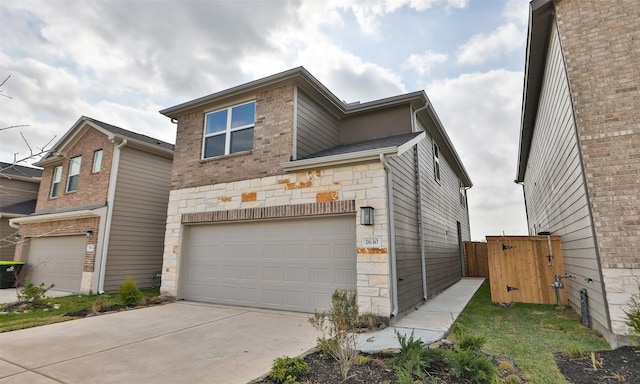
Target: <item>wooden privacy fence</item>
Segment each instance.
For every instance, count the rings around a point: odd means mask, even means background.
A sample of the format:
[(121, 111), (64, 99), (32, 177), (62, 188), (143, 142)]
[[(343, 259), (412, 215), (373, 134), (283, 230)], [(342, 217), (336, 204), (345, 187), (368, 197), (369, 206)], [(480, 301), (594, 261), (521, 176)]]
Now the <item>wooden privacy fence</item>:
[[(502, 302), (500, 303), (520, 302), (546, 304), (557, 304), (556, 291), (553, 287), (557, 276), (564, 276), (564, 271), (561, 245), (559, 236), (487, 236), (488, 263), (492, 302)], [(557, 290), (562, 303), (567, 304), (567, 298), (566, 289), (562, 288)], [(564, 277), (558, 280), (564, 284)]]
[(487, 243), (485, 242), (464, 242), (465, 258), (465, 264), (466, 272), (465, 276), (470, 277), (482, 277), (489, 278)]

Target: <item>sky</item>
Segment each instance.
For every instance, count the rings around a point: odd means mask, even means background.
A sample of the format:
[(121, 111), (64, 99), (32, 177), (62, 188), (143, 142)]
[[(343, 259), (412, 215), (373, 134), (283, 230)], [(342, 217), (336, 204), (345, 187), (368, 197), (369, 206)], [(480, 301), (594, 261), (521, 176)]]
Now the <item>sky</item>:
[(515, 184), (528, 18), (528, 0), (295, 0), (177, 1), (3, 0), (0, 4), (0, 81), (7, 79), (0, 89), (0, 128), (18, 127), (0, 130), (0, 161), (11, 162), (52, 146), (83, 115), (175, 144), (175, 125), (157, 111), (301, 65), (344, 102), (364, 102), (421, 90), (425, 90), (474, 184), (468, 193), (472, 240), (483, 241), (485, 235), (525, 235), (527, 230), (522, 186)]

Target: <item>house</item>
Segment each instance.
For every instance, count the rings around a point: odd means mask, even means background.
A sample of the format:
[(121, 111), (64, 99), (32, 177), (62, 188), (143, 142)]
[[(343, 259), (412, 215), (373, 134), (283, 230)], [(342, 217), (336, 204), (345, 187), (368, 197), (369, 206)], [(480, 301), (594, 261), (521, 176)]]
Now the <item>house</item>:
[(640, 84), (638, 65), (640, 61), (640, 15), (637, 1), (612, 1), (536, 0), (531, 2), (519, 153), (516, 182), (523, 184), (530, 235), (545, 232), (561, 236), (565, 271), (573, 277), (564, 278), (570, 305), (578, 311), (587, 307), (581, 303), (581, 293), (588, 298), (588, 309), (591, 326), (602, 333), (613, 347), (628, 342), (623, 309), (637, 290), (640, 277)]
[(335, 287), (357, 289), (360, 309), (388, 318), (408, 311), (459, 280), (463, 272), (462, 243), (470, 238), (466, 191), (473, 184), (424, 91), (363, 103), (345, 104), (301, 66), (160, 111), (178, 125), (168, 211), (161, 293), (178, 299), (305, 312), (327, 309)]
[(13, 260), (14, 255), (17, 230), (9, 226), (9, 219), (26, 216), (34, 212), (39, 188), (42, 171), (41, 169), (10, 163), (0, 162), (0, 260), (8, 261)]
[(120, 283), (130, 276), (143, 287), (159, 284), (158, 278), (162, 264), (162, 255), (173, 150), (174, 145), (83, 116), (74, 124), (37, 165), (44, 168), (35, 212), (31, 215), (10, 220), (11, 226), (18, 229), (22, 240), (16, 245), (15, 260), (26, 261), (29, 278), (37, 284), (55, 284), (55, 290), (86, 293), (117, 290)]

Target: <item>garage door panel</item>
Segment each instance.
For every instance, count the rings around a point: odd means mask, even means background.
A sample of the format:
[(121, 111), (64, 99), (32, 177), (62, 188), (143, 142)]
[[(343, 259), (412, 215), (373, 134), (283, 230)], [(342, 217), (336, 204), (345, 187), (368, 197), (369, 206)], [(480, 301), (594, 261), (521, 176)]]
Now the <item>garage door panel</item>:
[[(311, 312), (317, 309), (326, 310), (330, 305), (331, 295), (336, 287), (355, 288), (356, 283), (355, 218), (343, 216), (308, 219), (261, 221), (245, 223), (230, 223), (189, 227), (189, 248), (186, 256), (185, 299), (217, 303)], [(204, 274), (210, 276), (209, 281), (202, 278)], [(220, 286), (214, 290), (215, 281)]]
[(58, 236), (52, 237), (31, 238), (27, 263), (30, 268), (30, 274), (29, 278), (37, 285), (43, 283), (47, 286), (54, 284), (56, 290), (75, 292), (79, 292), (81, 283), (84, 261), (86, 240), (85, 236)]

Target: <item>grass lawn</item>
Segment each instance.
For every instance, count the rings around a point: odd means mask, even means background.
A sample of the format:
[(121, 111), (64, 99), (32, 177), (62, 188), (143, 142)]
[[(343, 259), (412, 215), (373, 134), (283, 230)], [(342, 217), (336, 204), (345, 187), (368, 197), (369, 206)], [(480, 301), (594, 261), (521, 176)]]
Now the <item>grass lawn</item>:
[[(104, 307), (115, 304), (119, 304), (117, 291), (100, 295), (77, 295), (49, 298), (45, 301), (52, 304), (52, 308), (48, 309), (39, 309), (22, 312), (4, 312), (0, 311), (0, 332), (4, 332), (50, 324), (77, 319), (77, 317), (64, 316), (65, 313), (70, 313), (79, 311), (85, 309), (91, 309), (95, 303)], [(147, 288), (141, 290), (144, 296), (149, 297), (159, 296), (159, 288)], [(1, 309), (8, 304), (0, 304)]]
[(487, 280), (478, 291), (454, 325), (450, 337), (454, 340), (462, 335), (478, 335), (485, 336), (487, 341), (483, 349), (487, 353), (500, 355), (513, 360), (532, 384), (549, 384), (568, 383), (559, 371), (553, 357), (553, 353), (559, 351), (588, 351), (609, 349), (610, 347), (603, 337), (595, 331), (582, 326), (579, 316), (570, 308), (557, 309), (555, 305), (546, 305), (517, 303), (503, 308), (492, 303), (489, 283)]

